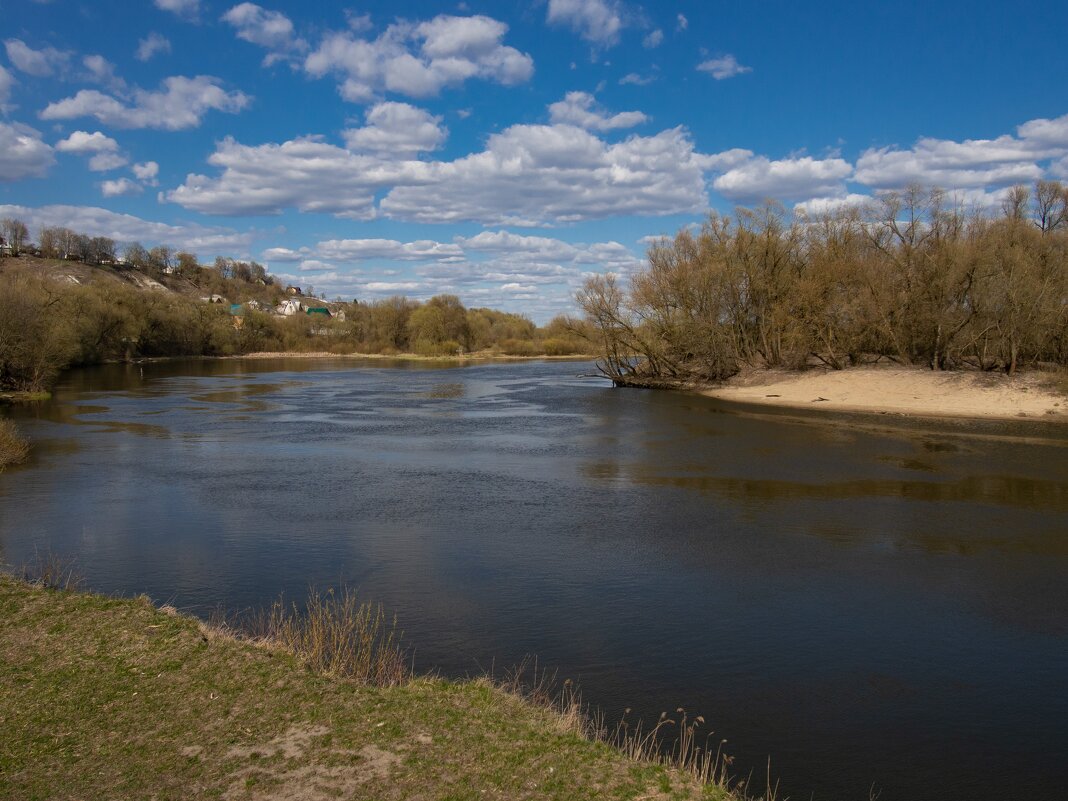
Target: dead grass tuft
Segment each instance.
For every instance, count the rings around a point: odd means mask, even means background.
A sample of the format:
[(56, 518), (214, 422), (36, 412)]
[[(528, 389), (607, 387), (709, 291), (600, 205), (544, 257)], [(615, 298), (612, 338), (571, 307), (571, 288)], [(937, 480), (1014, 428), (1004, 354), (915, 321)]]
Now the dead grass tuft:
[(381, 687), (397, 686), (409, 680), (412, 674), (407, 652), (400, 644), (403, 635), (397, 628), (396, 618), (388, 618), (382, 606), (361, 601), (354, 590), (346, 588), (336, 592), (332, 589), (322, 592), (312, 589), (304, 606), (276, 601), (266, 613), (252, 618), (243, 628), (258, 637), (292, 652), (311, 669), (322, 674), (344, 677), (365, 684)]
[(8, 466), (20, 463), (26, 459), (29, 453), (29, 444), (20, 434), (14, 423), (9, 420), (0, 420), (0, 473)]
[(16, 571), (16, 575), (20, 576), (22, 580), (31, 585), (59, 590), (77, 590), (84, 584), (84, 577), (76, 570), (76, 560), (72, 557), (66, 557), (49, 550), (43, 553), (35, 549), (34, 559)]

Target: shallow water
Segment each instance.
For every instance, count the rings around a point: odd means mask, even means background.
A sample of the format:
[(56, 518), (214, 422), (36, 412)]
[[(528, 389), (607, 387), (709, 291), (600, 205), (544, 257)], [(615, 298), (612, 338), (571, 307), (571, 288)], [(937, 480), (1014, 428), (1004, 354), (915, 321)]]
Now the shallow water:
[(1030, 429), (1006, 424), (930, 423), (892, 429), (862, 429), (839, 418), (752, 414), (704, 397), (611, 388), (582, 363), (485, 364), (452, 368), (416, 363), (294, 361), (178, 361), (71, 372), (52, 401), (13, 410), (35, 447), (31, 463), (0, 478), (0, 560), (17, 565), (48, 549), (73, 556), (94, 590), (141, 593), (198, 613), (263, 605), (283, 593), (299, 599), (309, 586), (347, 582), (397, 612), (420, 667), (460, 676), (515, 664), (529, 654), (581, 684), (586, 698), (615, 718), (627, 707), (651, 717), (680, 706), (705, 717), (736, 758), (734, 773), (763, 777), (768, 763), (791, 798), (867, 799), (873, 785), (881, 800), (1065, 798), (1068, 739), (1068, 438), (1048, 428), (1029, 442), (1006, 437)]

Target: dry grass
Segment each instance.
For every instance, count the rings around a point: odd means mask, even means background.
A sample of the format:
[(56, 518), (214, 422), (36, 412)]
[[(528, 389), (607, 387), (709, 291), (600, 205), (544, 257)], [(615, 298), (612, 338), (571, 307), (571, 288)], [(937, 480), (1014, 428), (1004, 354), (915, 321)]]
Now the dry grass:
[(8, 466), (20, 463), (25, 460), (29, 453), (29, 444), (20, 434), (14, 423), (8, 420), (0, 420), (0, 473)]
[(79, 589), (84, 584), (84, 579), (77, 570), (75, 559), (62, 556), (50, 550), (43, 553), (35, 549), (34, 558), (31, 562), (22, 566), (17, 573), (23, 581), (31, 585), (49, 589), (74, 591)]
[(733, 779), (728, 772), (733, 760), (724, 750), (726, 739), (716, 739), (713, 731), (701, 732), (706, 722), (703, 716), (690, 717), (684, 708), (678, 707), (673, 716), (664, 712), (652, 728), (646, 729), (641, 720), (631, 723), (630, 708), (613, 728), (607, 725), (603, 712), (591, 708), (582, 701), (581, 693), (571, 680), (558, 683), (556, 671), (540, 670), (536, 660), (528, 658), (498, 679), (488, 678), (496, 687), (529, 703), (553, 711), (560, 731), (609, 746), (636, 763), (663, 766), (690, 778), (702, 786), (721, 791), (726, 798), (775, 801), (779, 789), (772, 779), (769, 765), (765, 791), (759, 796), (749, 796), (750, 788), (746, 781)]
[(325, 675), (342, 677), (364, 684), (381, 687), (398, 686), (411, 678), (410, 659), (401, 645), (402, 633), (398, 631), (396, 618), (388, 618), (381, 605), (361, 601), (354, 590), (345, 588), (339, 591), (320, 592), (313, 589), (304, 605), (288, 604), (280, 599), (263, 615), (253, 616), (248, 623), (240, 628), (291, 652), (312, 670)]

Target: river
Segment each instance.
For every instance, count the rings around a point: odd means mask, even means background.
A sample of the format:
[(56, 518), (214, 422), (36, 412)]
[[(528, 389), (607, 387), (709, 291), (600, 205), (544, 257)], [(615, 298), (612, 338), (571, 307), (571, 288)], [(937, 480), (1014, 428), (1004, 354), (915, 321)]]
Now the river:
[(448, 367), (429, 363), (335, 360), (223, 360), (113, 365), (67, 373), (52, 401), (8, 410), (35, 446), (31, 462), (0, 477), (0, 560), (17, 566), (45, 550), (73, 557), (91, 588), (107, 593), (144, 594), (198, 614), (263, 606), (280, 595), (300, 599), (309, 586), (351, 585), (396, 613), (420, 668), (460, 677), (516, 664), (529, 654), (578, 684), (612, 721), (628, 707), (651, 718), (679, 707), (703, 716), (735, 759), (735, 774), (779, 777), (782, 796), (819, 801), (988, 801), (1064, 799), (1068, 780), (1068, 434), (1012, 438), (1033, 429), (1007, 424), (931, 423), (869, 429), (845, 418), (765, 414), (682, 393), (614, 389), (583, 362), (495, 363)]

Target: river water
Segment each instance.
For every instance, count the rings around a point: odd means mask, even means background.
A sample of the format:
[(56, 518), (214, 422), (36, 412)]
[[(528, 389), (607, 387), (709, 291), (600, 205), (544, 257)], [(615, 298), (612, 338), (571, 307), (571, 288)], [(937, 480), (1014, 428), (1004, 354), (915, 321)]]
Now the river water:
[(1068, 793), (1068, 436), (1055, 430), (955, 423), (870, 428), (842, 418), (761, 413), (682, 393), (614, 389), (583, 362), (460, 365), (282, 360), (277, 361), (184, 361), (88, 369), (69, 373), (51, 402), (9, 410), (36, 447), (31, 462), (0, 477), (0, 560), (16, 566), (47, 550), (72, 556), (93, 590), (150, 596), (198, 614), (266, 605), (280, 594), (300, 599), (309, 587), (347, 583), (396, 612), (419, 667), (461, 677), (513, 665), (529, 655), (582, 685), (585, 698), (616, 720), (627, 707), (652, 718), (681, 706), (704, 717), (735, 759), (735, 774), (779, 777), (782, 795), (797, 799), (911, 801), (1061, 799)]

